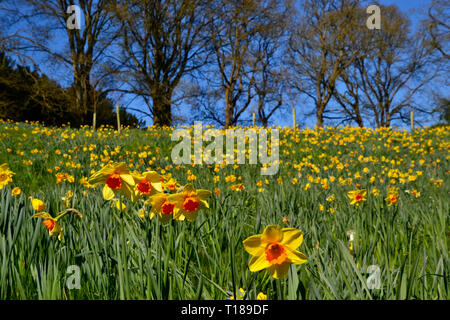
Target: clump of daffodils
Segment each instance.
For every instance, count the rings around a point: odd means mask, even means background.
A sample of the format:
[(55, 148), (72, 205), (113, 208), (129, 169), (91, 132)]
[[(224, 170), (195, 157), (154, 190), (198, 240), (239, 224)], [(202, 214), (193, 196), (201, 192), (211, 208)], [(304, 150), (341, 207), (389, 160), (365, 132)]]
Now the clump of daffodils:
[(0, 165), (0, 190), (4, 188), (4, 187), (12, 182), (12, 177), (15, 173), (11, 171), (7, 163), (4, 164)]
[(123, 203), (118, 200), (116, 196), (124, 196), (131, 199), (132, 202), (144, 201), (144, 206), (137, 212), (142, 219), (147, 215), (147, 206), (151, 203), (151, 207), (148, 216), (152, 219), (157, 216), (161, 222), (165, 223), (174, 220), (182, 221), (187, 220), (191, 222), (196, 219), (200, 209), (209, 209), (209, 205), (206, 200), (211, 196), (212, 192), (208, 190), (196, 189), (192, 184), (188, 184), (182, 187), (170, 174), (161, 175), (154, 171), (147, 171), (142, 173), (130, 171), (125, 162), (119, 163), (108, 164), (89, 178), (87, 182), (93, 186), (103, 184), (103, 196), (105, 200), (111, 200), (116, 203), (121, 203), (119, 211), (123, 211), (126, 207)]

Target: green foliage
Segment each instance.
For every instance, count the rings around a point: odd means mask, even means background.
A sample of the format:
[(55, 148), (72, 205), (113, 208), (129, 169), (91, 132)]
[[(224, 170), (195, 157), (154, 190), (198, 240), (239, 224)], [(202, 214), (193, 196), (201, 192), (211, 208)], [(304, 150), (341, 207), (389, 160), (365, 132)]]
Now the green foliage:
[[(408, 132), (360, 130), (349, 131), (329, 130), (320, 132), (284, 130), (281, 135), (280, 170), (276, 176), (260, 176), (259, 166), (226, 166), (215, 173), (214, 166), (198, 166), (174, 167), (170, 160), (170, 129), (124, 130), (120, 135), (114, 130), (102, 129), (97, 132), (64, 128), (52, 129), (24, 124), (3, 123), (0, 127), (0, 164), (7, 161), (15, 174), (13, 184), (0, 190), (0, 299), (227, 299), (242, 287), (246, 293), (246, 299), (255, 299), (260, 291), (273, 299), (449, 299), (449, 185), (447, 176), (449, 171), (448, 141), (449, 130), (439, 129)], [(126, 201), (127, 210), (122, 214), (102, 198), (101, 188), (89, 189), (81, 185), (81, 178), (100, 168), (101, 159), (134, 163), (133, 169), (151, 168), (159, 171), (164, 168), (183, 184), (187, 183), (188, 169), (196, 176), (194, 187), (221, 191), (209, 200), (210, 210), (201, 212), (195, 223), (177, 222), (161, 225), (157, 220), (141, 219), (136, 213), (144, 204)], [(251, 273), (248, 269), (249, 254), (243, 249), (242, 241), (249, 236), (261, 233), (269, 223), (302, 229), (305, 240), (298, 250), (306, 254), (308, 261), (300, 266), (292, 266), (286, 279), (277, 282), (265, 271)], [(62, 242), (50, 237), (41, 219), (31, 219), (34, 212), (27, 197), (37, 197), (46, 203), (48, 212), (54, 215), (66, 208), (62, 198), (69, 189), (74, 193), (71, 206), (84, 214), (83, 219), (68, 214), (62, 222), (66, 239)], [(400, 189), (400, 200), (397, 206), (387, 206), (384, 200), (390, 181), (384, 168), (422, 174), (414, 181), (396, 182)], [(356, 189), (356, 183), (368, 190), (367, 200), (360, 207), (350, 206), (347, 191)], [(81, 271), (81, 288), (69, 290), (66, 284), (69, 265), (78, 265)], [(370, 265), (380, 266), (381, 289), (370, 289), (366, 283)], [(75, 182), (56, 184), (55, 166), (75, 176)], [(234, 192), (224, 178), (230, 174), (240, 178), (246, 189)], [(307, 179), (308, 175), (323, 178), (337, 177), (328, 189)], [(300, 178), (292, 163), (312, 163), (320, 169), (319, 174), (306, 164)], [(330, 165), (334, 157), (351, 165), (341, 171)], [(354, 253), (350, 252), (347, 233), (354, 229)], [(22, 187), (22, 195), (11, 197), (11, 188)], [(350, 186), (339, 182), (338, 177), (354, 179)], [(422, 195), (417, 198), (406, 190), (418, 189)], [(440, 189), (431, 179), (445, 179)], [(377, 197), (371, 193), (375, 187), (381, 192)], [(258, 180), (262, 180), (263, 192), (259, 192)], [(376, 173), (378, 178), (371, 183), (369, 178)], [(294, 175), (299, 178), (296, 184), (290, 182)], [(326, 201), (333, 193), (336, 199), (331, 202)], [(311, 185), (310, 190), (304, 190), (307, 183)], [(221, 181), (212, 180), (217, 174)], [(112, 153), (120, 145), (120, 152)], [(354, 178), (357, 171), (362, 178)], [(32, 159), (32, 165), (23, 163)]]

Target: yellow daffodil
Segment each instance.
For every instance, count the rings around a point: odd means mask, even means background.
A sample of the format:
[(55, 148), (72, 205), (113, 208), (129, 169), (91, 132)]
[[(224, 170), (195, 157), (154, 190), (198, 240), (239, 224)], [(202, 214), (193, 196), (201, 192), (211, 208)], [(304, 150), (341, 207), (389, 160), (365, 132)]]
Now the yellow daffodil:
[(188, 184), (183, 187), (182, 191), (176, 194), (171, 195), (167, 198), (168, 202), (175, 204), (174, 213), (174, 219), (178, 220), (182, 220), (183, 215), (187, 220), (191, 222), (195, 220), (198, 214), (198, 210), (208, 208), (210, 207), (206, 201), (206, 199), (210, 197), (212, 193), (208, 190), (204, 190), (200, 189), (196, 190), (191, 184)]
[(5, 164), (0, 165), (0, 190), (4, 188), (7, 185), (12, 182), (12, 177), (15, 173), (10, 170), (8, 164), (4, 163)]
[(380, 192), (379, 189), (378, 190), (375, 186), (372, 190), (372, 194), (375, 196), (378, 196)]
[(180, 185), (175, 178), (164, 176), (162, 182), (162, 188), (164, 191), (175, 192), (180, 186)]
[(267, 300), (267, 295), (266, 295), (262, 292), (258, 293), (258, 294), (256, 299), (259, 300)]
[[(168, 201), (169, 194), (163, 193), (159, 193), (150, 197), (150, 201), (152, 206), (150, 212), (150, 219), (153, 219), (154, 215), (158, 215), (158, 217), (162, 223), (166, 223), (173, 219), (173, 215), (175, 206), (175, 203)], [(184, 216), (180, 216), (177, 220), (184, 220)]]
[(236, 298), (232, 295), (230, 296), (230, 300), (243, 300), (243, 299), (245, 295), (245, 290), (242, 288), (241, 287), (237, 293), (237, 297)]
[(155, 171), (148, 171), (141, 174), (134, 174), (132, 175), (134, 179), (136, 188), (135, 193), (135, 200), (144, 195), (150, 196), (156, 193), (159, 193), (163, 191), (162, 189), (161, 176)]
[(120, 163), (108, 164), (100, 170), (92, 175), (88, 180), (88, 183), (94, 186), (100, 184), (104, 184), (103, 191), (103, 196), (105, 200), (112, 200), (117, 192), (133, 199), (134, 201), (134, 190), (135, 182), (125, 162)]
[(361, 189), (359, 190), (349, 191), (347, 194), (351, 201), (350, 204), (353, 205), (359, 206), (362, 202), (367, 200), (366, 195), (367, 195), (367, 191), (365, 189)]
[(386, 201), (388, 206), (396, 205), (398, 203), (399, 197), (398, 189), (396, 188), (391, 188), (393, 187), (389, 188), (388, 194), (384, 201)]
[(81, 218), (82, 214), (78, 211), (74, 209), (67, 209), (59, 214), (57, 217), (53, 218), (49, 213), (45, 212), (38, 212), (31, 217), (36, 218), (43, 218), (44, 220), (42, 221), (46, 228), (48, 229), (50, 238), (51, 237), (58, 237), (58, 240), (62, 241), (63, 237), (63, 228), (58, 222), (61, 218), (67, 214), (67, 213), (72, 212), (76, 214)]
[(307, 261), (307, 257), (302, 253), (295, 250), (302, 244), (303, 236), (301, 230), (293, 228), (282, 228), (277, 225), (270, 225), (265, 228), (264, 233), (248, 237), (243, 242), (244, 248), (252, 257), (249, 263), (249, 268), (251, 272), (256, 272), (265, 269), (275, 278), (278, 279), (287, 275), (290, 264), (302, 264)]
[(420, 197), (420, 191), (419, 191), (415, 189), (411, 190), (411, 191), (409, 190), (405, 190), (406, 193), (409, 193), (413, 195), (417, 198)]
[(32, 204), (32, 206), (36, 211), (40, 212), (44, 210), (46, 206), (44, 202), (40, 200), (35, 198), (31, 198)]
[(20, 188), (18, 187), (14, 187), (16, 188), (13, 188), (11, 192), (12, 196), (19, 196), (21, 193), (22, 192)]

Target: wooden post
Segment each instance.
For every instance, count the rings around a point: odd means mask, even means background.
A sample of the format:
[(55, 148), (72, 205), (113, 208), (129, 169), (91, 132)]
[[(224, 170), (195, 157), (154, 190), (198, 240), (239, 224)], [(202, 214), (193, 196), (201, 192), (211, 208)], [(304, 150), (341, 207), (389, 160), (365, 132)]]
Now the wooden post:
[(253, 127), (255, 127), (256, 121), (256, 116), (254, 111), (253, 113)]
[(118, 133), (120, 134), (121, 129), (120, 120), (120, 111), (119, 113), (120, 109), (118, 103), (116, 106), (117, 122)]
[(296, 111), (295, 107), (293, 107), (292, 112), (293, 122), (293, 126), (295, 130), (296, 128)]
[(95, 132), (96, 128), (96, 113), (94, 110), (93, 117), (93, 129)]
[(410, 120), (411, 132), (413, 132), (414, 128), (414, 113), (412, 108), (411, 107), (410, 114)]

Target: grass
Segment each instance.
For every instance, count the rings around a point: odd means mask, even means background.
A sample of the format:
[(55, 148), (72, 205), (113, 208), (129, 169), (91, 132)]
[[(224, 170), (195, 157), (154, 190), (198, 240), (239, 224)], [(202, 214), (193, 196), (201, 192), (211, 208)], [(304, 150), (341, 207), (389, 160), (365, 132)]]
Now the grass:
[[(245, 290), (245, 299), (255, 299), (260, 291), (271, 299), (449, 299), (449, 183), (449, 127), (411, 132), (391, 130), (329, 129), (324, 131), (283, 129), (280, 134), (280, 170), (276, 176), (261, 176), (257, 165), (225, 166), (214, 172), (214, 165), (176, 167), (170, 161), (170, 149), (176, 142), (170, 142), (170, 129), (124, 130), (119, 134), (108, 127), (94, 133), (88, 129), (48, 128), (35, 124), (2, 122), (0, 126), (0, 164), (6, 162), (15, 173), (12, 184), (0, 189), (0, 299), (227, 299), (238, 294), (240, 287)], [(192, 182), (197, 188), (220, 191), (209, 199), (210, 209), (201, 212), (195, 222), (174, 222), (162, 225), (157, 219), (140, 218), (137, 213), (143, 203), (132, 203), (125, 198), (126, 211), (121, 213), (101, 196), (101, 188), (88, 189), (79, 182), (109, 160), (125, 161), (138, 170), (146, 168), (169, 172), (182, 184)], [(242, 241), (249, 236), (260, 233), (270, 224), (300, 228), (305, 236), (299, 250), (309, 258), (305, 265), (291, 265), (287, 278), (276, 281), (265, 271), (253, 273), (248, 270), (249, 255), (243, 248)], [(69, 206), (83, 212), (83, 219), (69, 213), (61, 223), (64, 229), (64, 242), (50, 237), (40, 219), (31, 218), (35, 212), (30, 203), (29, 196), (42, 199), (53, 216), (66, 208), (62, 198), (69, 189), (74, 195)], [(367, 188), (367, 200), (360, 207), (350, 205), (347, 191)], [(387, 188), (395, 183), (401, 189), (398, 205), (386, 206)], [(380, 289), (370, 289), (366, 281), (373, 273), (367, 271), (372, 264), (380, 270)], [(80, 289), (68, 289), (72, 273), (67, 271), (73, 265), (80, 267)], [(75, 182), (56, 184), (56, 172), (67, 172), (75, 177)], [(349, 250), (348, 230), (354, 230), (353, 252)], [(13, 197), (10, 190), (18, 185), (22, 190), (21, 195)], [(246, 187), (240, 191), (232, 191), (230, 186), (239, 183)], [(420, 198), (406, 192), (414, 189), (420, 191)], [(237, 177), (235, 182), (225, 182), (230, 175)], [(327, 178), (328, 189), (318, 180)], [(439, 179), (444, 180), (439, 188), (434, 181)], [(377, 196), (372, 193), (374, 187), (381, 193)], [(188, 181), (189, 175), (195, 175), (196, 180)], [(332, 195), (336, 196), (333, 202), (326, 201)], [(217, 174), (221, 181), (212, 181)], [(294, 185), (292, 177), (299, 179)]]

